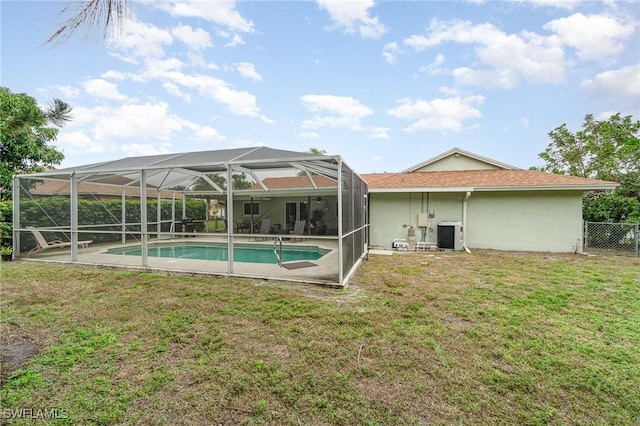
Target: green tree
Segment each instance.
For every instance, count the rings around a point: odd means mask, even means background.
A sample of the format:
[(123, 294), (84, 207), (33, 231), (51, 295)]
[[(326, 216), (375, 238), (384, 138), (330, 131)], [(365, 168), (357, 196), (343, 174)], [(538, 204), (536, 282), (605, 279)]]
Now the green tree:
[(51, 167), (60, 163), (64, 157), (62, 153), (49, 144), (56, 139), (59, 129), (48, 126), (52, 124), (59, 127), (71, 120), (71, 106), (56, 98), (45, 108), (40, 108), (34, 98), (24, 93), (13, 93), (7, 88), (1, 87), (0, 93), (0, 200), (11, 200), (12, 176), (19, 173), (29, 173), (42, 171), (47, 167)]
[[(252, 182), (248, 180), (245, 173), (232, 173), (233, 190), (237, 190), (248, 189), (253, 185)], [(188, 188), (193, 191), (213, 191), (213, 189), (209, 183), (202, 178), (199, 178)], [(206, 176), (212, 181), (218, 185), (221, 189), (226, 190), (226, 175), (216, 174), (211, 174)]]
[[(307, 152), (310, 154), (317, 155), (326, 155), (326, 150), (321, 149), (313, 147), (310, 147)], [(303, 171), (298, 171), (297, 176), (306, 176), (306, 173)], [(312, 175), (315, 173), (311, 173)]]
[(595, 192), (584, 195), (583, 216), (586, 221), (611, 221), (615, 222), (626, 221), (640, 221), (640, 121), (634, 121), (631, 115), (623, 117), (619, 114), (615, 114), (605, 121), (594, 120), (593, 115), (589, 114), (585, 116), (582, 130), (572, 133), (564, 123), (548, 134), (552, 142), (539, 156), (547, 164), (532, 169), (561, 174), (614, 181), (621, 183), (617, 190), (611, 193)]

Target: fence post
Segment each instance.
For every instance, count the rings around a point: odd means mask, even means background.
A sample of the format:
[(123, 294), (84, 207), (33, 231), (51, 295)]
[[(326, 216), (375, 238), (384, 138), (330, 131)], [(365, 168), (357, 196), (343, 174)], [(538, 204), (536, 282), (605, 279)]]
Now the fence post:
[(586, 221), (584, 221), (583, 230), (583, 252), (585, 252), (585, 254), (588, 250), (588, 222)]
[(640, 233), (640, 223), (637, 223), (635, 227), (636, 228), (634, 233), (635, 237), (635, 253), (637, 257), (639, 255), (639, 251)]

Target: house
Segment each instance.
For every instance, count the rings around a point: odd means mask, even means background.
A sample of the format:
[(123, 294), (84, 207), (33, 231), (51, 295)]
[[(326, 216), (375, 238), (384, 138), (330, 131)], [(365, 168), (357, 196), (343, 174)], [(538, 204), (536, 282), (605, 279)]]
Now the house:
[(438, 244), (438, 229), (448, 230), (452, 222), (458, 222), (462, 232), (460, 236), (463, 247), (505, 250), (562, 252), (580, 251), (582, 242), (582, 196), (585, 191), (600, 190), (613, 190), (617, 183), (521, 169), (459, 149), (455, 148), (400, 172), (361, 175), (369, 186), (370, 246), (390, 248), (394, 239), (408, 238), (410, 232), (415, 232), (415, 242)]
[[(482, 248), (508, 250), (571, 252), (580, 250), (582, 239), (582, 196), (585, 191), (615, 189), (617, 183), (524, 170), (456, 148), (397, 173), (358, 175), (340, 157), (255, 147), (134, 157), (14, 177), (13, 222), (14, 257), (20, 258), (21, 236), (28, 240), (32, 228), (66, 237), (70, 242), (70, 253), (51, 254), (62, 261), (200, 272), (346, 285), (370, 247), (391, 247), (396, 238), (444, 248)], [(192, 197), (224, 206), (226, 219), (239, 226), (227, 226), (226, 232), (203, 232), (164, 230), (158, 224), (182, 222), (190, 218), (177, 216), (176, 204)], [(172, 252), (179, 251), (185, 242), (174, 241), (174, 237), (197, 238), (203, 243), (223, 245), (225, 253), (222, 259), (203, 264), (149, 255), (149, 247), (160, 245)], [(280, 236), (299, 228), (303, 223), (306, 244), (321, 256), (292, 266), (282, 261), (283, 241), (296, 246), (298, 239)], [(107, 215), (108, 223), (79, 215), (78, 200), (88, 192), (97, 203), (106, 198), (120, 199), (120, 209)], [(234, 247), (249, 242), (272, 255), (271, 260), (276, 266), (241, 257), (234, 261)], [(79, 250), (76, 241), (95, 240), (99, 237), (106, 243), (117, 245), (138, 244), (130, 258), (97, 245), (89, 250)], [(48, 195), (69, 194), (69, 209), (46, 208), (40, 199)], [(251, 180), (252, 186), (219, 185), (219, 177), (230, 183), (235, 173), (245, 173)], [(171, 194), (171, 209), (159, 209), (151, 216), (147, 209), (149, 201), (161, 202), (165, 194)], [(137, 214), (132, 222), (127, 213), (131, 197), (140, 198), (133, 208)], [(21, 210), (21, 198), (36, 201), (38, 208)], [(272, 229), (255, 231), (257, 223), (269, 225)]]

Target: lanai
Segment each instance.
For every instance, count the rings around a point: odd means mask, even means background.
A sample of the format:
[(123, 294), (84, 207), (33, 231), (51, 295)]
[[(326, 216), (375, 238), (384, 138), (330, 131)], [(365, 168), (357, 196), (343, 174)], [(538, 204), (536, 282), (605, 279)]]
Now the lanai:
[[(294, 198), (300, 200), (335, 199), (336, 235), (316, 236), (308, 239), (335, 248), (332, 258), (334, 272), (327, 273), (326, 264), (320, 281), (344, 285), (365, 253), (367, 241), (366, 184), (339, 156), (319, 155), (261, 147), (246, 148), (135, 157), (25, 175), (15, 175), (13, 191), (14, 250), (17, 258), (25, 254), (32, 227), (69, 240), (71, 244), (69, 252), (47, 259), (100, 264), (99, 256), (90, 257), (76, 243), (83, 240), (119, 240), (111, 243), (128, 244), (133, 234), (142, 250), (134, 266), (151, 269), (175, 269), (176, 265), (164, 268), (148, 255), (150, 242), (172, 238), (194, 236), (175, 231), (175, 223), (186, 217), (186, 200), (201, 197), (219, 200), (225, 207), (226, 218), (229, 222), (243, 215), (234, 211), (245, 200), (261, 200), (265, 203)], [(234, 260), (234, 245), (247, 239), (246, 235), (238, 234), (231, 225), (224, 232), (206, 237), (225, 240), (228, 251), (225, 270), (211, 273), (314, 281), (313, 269), (302, 270), (298, 273), (282, 268), (281, 274), (249, 269)], [(112, 207), (105, 215), (109, 219), (106, 224), (84, 223), (79, 215), (79, 206), (88, 198), (95, 198), (97, 209), (105, 207), (89, 189), (92, 185), (111, 188), (115, 194), (120, 193), (120, 215)], [(44, 180), (68, 184), (67, 203), (61, 201), (62, 209), (43, 208), (42, 196), (34, 196), (34, 187)], [(264, 179), (288, 176), (306, 176), (307, 186), (293, 188), (270, 188), (264, 184)], [(237, 189), (225, 183), (241, 172), (253, 185), (246, 189)], [(133, 205), (139, 212), (139, 223), (128, 223), (127, 218)], [(101, 253), (106, 244), (91, 244), (90, 253)], [(334, 187), (317, 185), (318, 177), (335, 183)], [(150, 218), (147, 209), (157, 204), (156, 217)], [(131, 191), (134, 187), (139, 202), (132, 201)], [(33, 209), (38, 210), (41, 220), (34, 220)], [(265, 239), (277, 239), (279, 235), (265, 235)], [(168, 193), (173, 194), (170, 200), (165, 199)]]

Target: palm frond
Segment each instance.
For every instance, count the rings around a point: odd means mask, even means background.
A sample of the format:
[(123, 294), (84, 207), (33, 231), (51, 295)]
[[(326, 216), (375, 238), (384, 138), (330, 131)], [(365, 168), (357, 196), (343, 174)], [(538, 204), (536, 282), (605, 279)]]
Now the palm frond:
[(56, 31), (44, 44), (52, 44), (56, 42), (61, 42), (66, 40), (79, 31), (84, 31), (86, 35), (96, 34), (101, 34), (103, 39), (115, 31), (120, 31), (125, 18), (128, 0), (86, 0), (71, 2), (66, 6), (62, 10), (60, 14), (66, 17), (64, 21)]
[(71, 114), (72, 108), (69, 104), (55, 97), (49, 104), (47, 109), (43, 110), (43, 112), (47, 120), (58, 127), (62, 127), (74, 117)]

